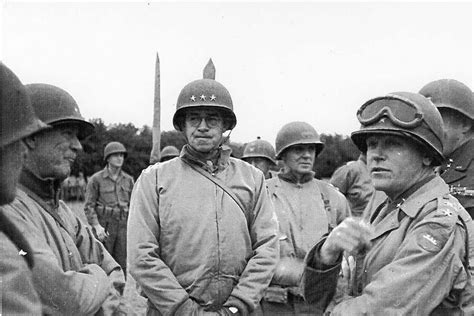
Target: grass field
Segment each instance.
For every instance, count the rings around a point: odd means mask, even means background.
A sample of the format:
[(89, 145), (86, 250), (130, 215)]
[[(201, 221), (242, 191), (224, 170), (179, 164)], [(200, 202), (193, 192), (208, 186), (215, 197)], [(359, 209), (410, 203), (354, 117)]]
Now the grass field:
[[(138, 291), (136, 289), (136, 283), (129, 273), (127, 279), (126, 285), (124, 293), (125, 303), (127, 315), (133, 315), (131, 316), (140, 315), (145, 315), (146, 309), (146, 299), (139, 295)], [(83, 202), (67, 202), (68, 206), (84, 221), (86, 221), (85, 215), (83, 211)]]

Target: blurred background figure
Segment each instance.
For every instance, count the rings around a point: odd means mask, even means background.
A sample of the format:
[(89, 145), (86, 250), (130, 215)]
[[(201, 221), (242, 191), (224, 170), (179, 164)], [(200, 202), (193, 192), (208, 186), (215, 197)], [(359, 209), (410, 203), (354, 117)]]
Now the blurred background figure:
[(387, 196), (381, 191), (376, 191), (374, 187), (367, 168), (367, 162), (365, 153), (361, 153), (357, 161), (351, 161), (340, 167), (334, 172), (329, 182), (333, 185), (338, 188), (341, 193), (345, 196), (349, 203), (353, 216), (360, 217), (373, 197), (377, 200), (375, 203), (383, 201)]
[(271, 144), (267, 141), (261, 139), (257, 136), (257, 140), (250, 142), (246, 145), (241, 159), (247, 162), (260, 170), (264, 173), (265, 179), (271, 178), (272, 176), (270, 169), (276, 167), (275, 150)]
[(451, 79), (442, 79), (436, 81), (430, 82), (421, 89), (420, 93), (431, 100), (436, 106), (441, 114), (444, 124), (446, 138), (443, 150), (446, 160), (441, 166), (439, 172), (441, 176), (450, 186), (450, 193), (457, 198), (472, 218), (474, 215), (474, 115), (473, 94), (470, 88), (458, 81)]
[(160, 154), (160, 162), (164, 162), (179, 156), (179, 150), (175, 147), (171, 145), (170, 145), (163, 148)]
[(122, 170), (122, 168), (127, 151), (123, 144), (119, 142), (109, 142), (104, 149), (104, 160), (106, 164), (105, 168), (92, 175), (87, 186), (86, 197), (85, 211), (89, 225), (91, 225), (98, 239), (103, 242), (106, 248), (112, 256), (120, 265), (126, 273), (126, 260), (127, 256), (126, 249), (127, 224), (131, 194), (134, 183), (133, 178), (128, 174)]

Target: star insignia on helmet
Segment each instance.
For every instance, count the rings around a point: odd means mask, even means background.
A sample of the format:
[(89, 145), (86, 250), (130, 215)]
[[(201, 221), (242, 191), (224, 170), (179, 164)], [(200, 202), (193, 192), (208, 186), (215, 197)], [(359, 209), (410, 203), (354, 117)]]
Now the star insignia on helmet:
[(203, 102), (204, 101), (206, 100), (206, 96), (205, 95), (201, 95), (200, 98)]
[(196, 101), (196, 98), (193, 94), (190, 98), (190, 100), (194, 101), (192, 102)]
[(213, 93), (210, 97), (211, 102), (212, 101), (215, 101), (216, 99), (216, 97)]
[(382, 118), (380, 121), (380, 123), (385, 123), (385, 118)]

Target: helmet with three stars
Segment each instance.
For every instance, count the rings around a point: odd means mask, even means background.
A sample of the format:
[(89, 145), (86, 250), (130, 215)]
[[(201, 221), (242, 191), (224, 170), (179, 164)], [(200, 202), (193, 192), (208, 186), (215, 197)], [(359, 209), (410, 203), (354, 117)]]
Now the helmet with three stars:
[(420, 145), (426, 152), (430, 153), (433, 160), (433, 165), (440, 165), (444, 159), (443, 153), (443, 145), (444, 135), (442, 118), (436, 106), (428, 99), (421, 94), (408, 92), (396, 92), (371, 99), (364, 103), (357, 111), (357, 117), (361, 125), (360, 129), (351, 134), (351, 138), (358, 148), (363, 152), (367, 151), (366, 139), (371, 135), (378, 134), (382, 134), (395, 135), (411, 139)]
[(435, 104), (438, 109), (447, 108), (454, 110), (473, 120), (474, 120), (474, 113), (473, 94), (470, 88), (464, 84), (454, 79), (440, 79), (427, 84), (418, 92), (421, 94), (430, 99)]
[(272, 164), (276, 165), (275, 156), (275, 150), (271, 144), (267, 141), (257, 138), (257, 140), (250, 142), (246, 145), (241, 159), (245, 160), (249, 158), (265, 158), (269, 160)]
[(73, 125), (78, 127), (78, 138), (82, 139), (93, 133), (94, 126), (83, 118), (76, 102), (70, 94), (64, 90), (56, 86), (42, 83), (37, 83), (33, 84), (28, 84), (25, 86), (30, 98), (36, 114), (42, 121), (52, 126), (65, 125)]
[(324, 144), (320, 140), (319, 134), (316, 131), (311, 125), (305, 122), (296, 121), (288, 123), (281, 128), (278, 133), (276, 139), (276, 159), (282, 159), (282, 155), (286, 149), (290, 147), (295, 145), (310, 144), (314, 144), (316, 147), (316, 156), (321, 152), (324, 147)]
[(30, 99), (24, 86), (18, 78), (7, 66), (0, 62), (0, 147), (6, 146), (35, 133), (48, 128), (48, 126), (37, 118), (31, 105)]
[(233, 103), (229, 91), (220, 83), (212, 79), (199, 79), (187, 84), (181, 91), (178, 97), (175, 113), (173, 117), (173, 124), (176, 130), (181, 131), (184, 125), (185, 114), (186, 110), (193, 108), (202, 107), (217, 109), (223, 114), (225, 129), (230, 130), (234, 128), (237, 122), (236, 117), (233, 111)]

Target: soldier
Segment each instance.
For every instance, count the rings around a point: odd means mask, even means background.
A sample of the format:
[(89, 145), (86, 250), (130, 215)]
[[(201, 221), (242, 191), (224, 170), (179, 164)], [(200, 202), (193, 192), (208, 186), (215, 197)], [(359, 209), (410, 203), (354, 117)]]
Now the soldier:
[(277, 177), (267, 180), (267, 185), (278, 218), (280, 231), (280, 259), (270, 286), (267, 290), (262, 303), (263, 315), (312, 315), (318, 311), (317, 306), (305, 303), (299, 285), (304, 268), (304, 258), (313, 245), (325, 234), (350, 215), (350, 208), (344, 196), (328, 183), (315, 179), (313, 169), (315, 159), (324, 147), (315, 129), (306, 122), (292, 122), (283, 126), (278, 133), (276, 139), (277, 159), (282, 160), (284, 167)]
[(329, 182), (333, 185), (338, 188), (341, 193), (344, 194), (348, 201), (351, 209), (352, 215), (360, 218), (372, 198), (377, 200), (375, 203), (384, 201), (386, 197), (384, 193), (380, 191), (376, 191), (371, 180), (367, 167), (366, 157), (365, 153), (361, 153), (357, 161), (351, 161), (337, 169), (333, 174)]
[(160, 154), (160, 162), (164, 162), (179, 156), (179, 152), (177, 148), (173, 146), (167, 146), (163, 148)]
[(127, 221), (131, 194), (134, 183), (133, 178), (128, 174), (122, 170), (124, 159), (127, 153), (126, 149), (122, 143), (118, 142), (109, 142), (104, 149), (104, 160), (106, 164), (105, 168), (92, 175), (87, 185), (86, 194), (85, 212), (89, 223), (95, 232), (98, 239), (104, 243), (105, 247), (126, 273), (126, 261), (127, 257), (126, 252)]
[(27, 137), (24, 141), (29, 150), (20, 176), (19, 189), (14, 202), (5, 207), (5, 212), (20, 229), (22, 233), (31, 245), (35, 260), (33, 275), (34, 286), (40, 297), (44, 314), (67, 315), (78, 315), (93, 314), (99, 311), (109, 315), (117, 310), (124, 285), (124, 278), (122, 270), (99, 241), (94, 238), (92, 233), (63, 201), (58, 199), (60, 184), (69, 175), (78, 151), (82, 149), (79, 140), (91, 133), (94, 126), (84, 120), (74, 99), (65, 91), (55, 86), (44, 84), (31, 84), (26, 87), (35, 111), (41, 120), (53, 128)]
[(466, 86), (460, 82), (450, 79), (442, 79), (427, 84), (419, 92), (430, 99), (436, 105), (440, 112), (444, 122), (446, 139), (444, 150), (444, 155), (448, 158), (441, 167), (441, 176), (446, 182), (450, 186), (451, 194), (456, 197), (472, 217), (474, 217), (474, 111), (472, 91)]
[[(16, 193), (16, 188), (25, 153), (27, 149), (22, 140), (30, 135), (45, 129), (48, 126), (36, 118), (26, 91), (23, 85), (12, 71), (0, 62), (0, 206), (12, 202)], [(1, 281), (0, 314), (9, 315), (41, 315), (41, 304), (33, 285), (32, 274), (30, 270), (34, 264), (31, 247), (20, 232), (0, 207), (0, 261)]]
[(212, 79), (202, 79), (191, 82), (183, 88), (178, 98), (173, 123), (176, 129), (183, 132), (187, 141), (178, 158), (148, 167), (138, 179), (132, 194), (128, 227), (128, 257), (130, 272), (148, 299), (148, 315), (247, 315), (258, 308), (262, 293), (270, 282), (278, 257), (277, 224), (272, 205), (265, 186), (263, 174), (241, 160), (230, 157), (231, 149), (223, 144), (225, 131), (234, 129), (236, 119), (230, 94), (223, 85)]
[(270, 168), (276, 166), (275, 155), (275, 151), (272, 145), (268, 142), (257, 137), (257, 140), (251, 142), (246, 145), (241, 159), (247, 162), (262, 171), (266, 179), (271, 178)]
[(345, 220), (311, 250), (307, 257), (307, 265), (302, 285), (307, 301), (320, 304), (323, 309), (329, 302), (335, 291), (343, 251), (355, 255), (356, 262), (350, 296), (334, 307), (330, 315), (473, 315), (474, 307), (472, 282), (468, 265), (474, 258), (473, 247), (469, 250), (468, 242), (474, 242), (474, 229), (472, 220), (456, 199), (449, 194), (449, 187), (434, 171), (433, 167), (440, 164), (444, 158), (442, 154), (443, 126), (442, 118), (434, 105), (419, 93), (398, 92), (369, 100), (356, 113), (362, 127), (351, 135), (352, 139), (362, 152), (366, 152), (369, 171), (376, 189), (386, 192), (388, 198), (363, 220), (351, 218)]

